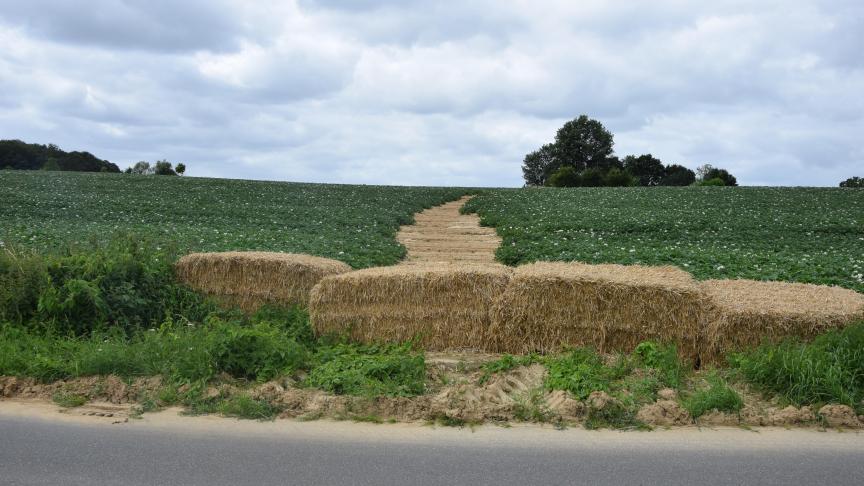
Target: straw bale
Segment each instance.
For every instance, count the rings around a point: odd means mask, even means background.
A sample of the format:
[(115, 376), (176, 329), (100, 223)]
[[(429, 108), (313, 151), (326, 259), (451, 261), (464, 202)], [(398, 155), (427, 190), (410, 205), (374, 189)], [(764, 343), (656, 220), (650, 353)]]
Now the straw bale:
[(302, 254), (263, 252), (223, 252), (219, 253), (195, 253), (182, 257), (176, 265), (177, 274), (181, 281), (201, 292), (214, 297), (223, 305), (235, 307), (251, 312), (266, 303), (307, 306), (311, 289), (324, 277), (351, 271), (350, 266), (339, 261)]
[(688, 273), (674, 267), (655, 267), (612, 265), (590, 265), (582, 263), (540, 262), (518, 267), (506, 291), (492, 308), (492, 335), (494, 351), (511, 353), (554, 352), (569, 346), (592, 346), (603, 352), (630, 351), (639, 343), (646, 340), (676, 343), (682, 356), (695, 360), (698, 354), (698, 340), (703, 318), (704, 299), (698, 285)]
[(709, 361), (719, 361), (728, 352), (758, 345), (764, 341), (776, 342), (788, 337), (809, 339), (832, 329), (840, 328), (864, 317), (864, 296), (854, 291), (837, 287), (795, 283), (740, 280), (710, 280), (702, 282), (702, 287), (710, 302), (710, 313), (705, 332), (705, 358)]
[(486, 349), (490, 319), (489, 312), (493, 301), (506, 287), (512, 270), (502, 265), (463, 263), (414, 263), (388, 267), (372, 268), (324, 278), (312, 291), (309, 308), (311, 323), (318, 334), (348, 334), (352, 339), (362, 342), (400, 342), (416, 338), (426, 350), (464, 349)]

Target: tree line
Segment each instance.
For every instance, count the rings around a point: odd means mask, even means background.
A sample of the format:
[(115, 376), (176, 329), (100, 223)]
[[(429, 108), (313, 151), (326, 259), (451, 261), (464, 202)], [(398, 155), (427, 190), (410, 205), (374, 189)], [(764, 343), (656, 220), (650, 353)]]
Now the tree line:
[(56, 145), (52, 144), (44, 145), (26, 143), (20, 140), (0, 140), (0, 169), (36, 170), (75, 171), (100, 172), (107, 172), (120, 173), (118, 166), (106, 160), (101, 160), (90, 153), (77, 151), (65, 152)]
[[(20, 140), (0, 140), (0, 170), (6, 169), (19, 170), (42, 170), (121, 173), (118, 166), (106, 160), (102, 160), (87, 152), (65, 152), (56, 145), (52, 144), (43, 145), (26, 143)], [(166, 160), (159, 160), (152, 165), (145, 161), (138, 162), (122, 172), (129, 174), (152, 175), (184, 175), (186, 168), (186, 164), (180, 163), (175, 166)]]
[(527, 186), (581, 187), (616, 186), (671, 186), (704, 185), (737, 186), (737, 179), (726, 170), (704, 164), (695, 171), (678, 164), (666, 165), (651, 154), (629, 155), (620, 160), (614, 153), (613, 135), (597, 120), (582, 115), (575, 119), (567, 122), (557, 131), (554, 143), (546, 144), (525, 156), (522, 167), (524, 180)]

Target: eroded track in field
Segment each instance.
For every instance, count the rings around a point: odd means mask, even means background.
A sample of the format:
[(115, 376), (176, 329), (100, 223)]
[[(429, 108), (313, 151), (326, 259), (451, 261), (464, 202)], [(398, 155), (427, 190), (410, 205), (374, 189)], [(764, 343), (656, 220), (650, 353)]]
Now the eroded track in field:
[(415, 215), (415, 225), (401, 226), (396, 239), (407, 248), (407, 254), (403, 263), (434, 262), (461, 263), (495, 263), (495, 251), (502, 242), (493, 228), (483, 227), (479, 224), (480, 218), (475, 214), (460, 214), (460, 209), (471, 196), (466, 196), (461, 199), (425, 210)]

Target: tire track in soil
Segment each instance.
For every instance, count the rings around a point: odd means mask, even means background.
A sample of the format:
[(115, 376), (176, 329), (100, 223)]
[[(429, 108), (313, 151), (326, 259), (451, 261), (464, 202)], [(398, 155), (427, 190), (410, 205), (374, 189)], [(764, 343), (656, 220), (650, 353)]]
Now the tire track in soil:
[(407, 248), (407, 254), (402, 264), (439, 262), (446, 263), (495, 263), (495, 250), (501, 245), (501, 239), (492, 228), (480, 226), (480, 218), (475, 214), (460, 214), (459, 209), (473, 196), (466, 196), (457, 200), (425, 210), (414, 215), (415, 225), (401, 226), (397, 234), (397, 240)]

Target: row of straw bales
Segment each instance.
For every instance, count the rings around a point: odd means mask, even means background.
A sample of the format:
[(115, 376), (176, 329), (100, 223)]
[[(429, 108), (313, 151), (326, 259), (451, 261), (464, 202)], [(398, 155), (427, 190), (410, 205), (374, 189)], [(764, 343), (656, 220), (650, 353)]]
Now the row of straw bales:
[(554, 352), (570, 346), (593, 346), (605, 352), (630, 351), (645, 339), (677, 344), (681, 357), (694, 361), (716, 362), (731, 351), (792, 336), (807, 338), (864, 318), (864, 295), (837, 287), (741, 280), (711, 280), (699, 283), (688, 273), (677, 268), (553, 262), (540, 262), (512, 268), (497, 264), (453, 263), (417, 263), (352, 271), (345, 263), (304, 255), (235, 252), (219, 254), (192, 254), (178, 262), (178, 276), (192, 287), (250, 311), (265, 302), (308, 305), (312, 324), (318, 334), (342, 334), (361, 342), (397, 342), (414, 339), (427, 350), (468, 349), (505, 353)]
[(175, 266), (177, 275), (182, 282), (227, 306), (240, 308), (249, 313), (266, 303), (286, 305), (308, 305), (310, 291), (325, 277), (351, 271), (351, 266), (339, 261), (302, 254), (263, 252), (222, 252), (218, 253), (194, 253), (182, 257)]

